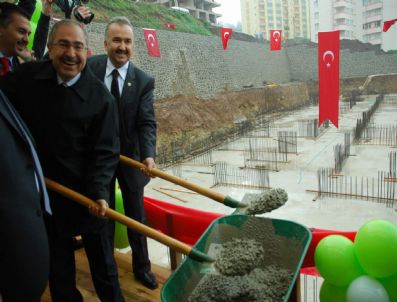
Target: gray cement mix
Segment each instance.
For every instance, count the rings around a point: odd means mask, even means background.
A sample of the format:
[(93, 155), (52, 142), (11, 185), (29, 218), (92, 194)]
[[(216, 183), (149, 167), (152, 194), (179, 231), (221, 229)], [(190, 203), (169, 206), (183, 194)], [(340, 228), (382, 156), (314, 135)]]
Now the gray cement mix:
[(240, 239), (234, 238), (233, 240), (223, 244), (220, 250), (218, 255), (215, 260), (215, 266), (221, 274), (229, 276), (244, 275), (251, 272), (254, 268), (259, 266), (263, 260), (264, 256), (264, 250), (261, 244), (253, 239)]
[[(221, 245), (215, 257), (215, 265), (216, 271), (195, 276), (198, 281), (193, 281), (189, 288), (191, 293), (185, 301), (194, 302), (246, 302), (283, 301), (291, 284), (296, 266), (300, 258), (302, 246), (297, 238), (281, 236), (277, 233), (271, 220), (248, 216), (240, 217), (243, 223), (235, 226), (219, 224), (217, 229), (213, 231), (208, 239), (209, 246), (215, 243)], [(295, 232), (291, 228), (291, 233)]]
[(291, 271), (273, 265), (265, 268), (256, 268), (249, 273), (242, 276), (229, 276), (208, 274), (203, 277), (198, 285), (194, 290), (188, 300), (188, 302), (271, 302), (282, 301), (289, 287), (289, 284), (293, 274)]
[(279, 188), (274, 188), (276, 189), (271, 189), (262, 193), (258, 195), (256, 194), (252, 194), (246, 198), (245, 203), (246, 201), (249, 205), (246, 210), (246, 214), (250, 215), (254, 215), (266, 213), (270, 212), (284, 205), (288, 201), (288, 196), (287, 192), (283, 189)]

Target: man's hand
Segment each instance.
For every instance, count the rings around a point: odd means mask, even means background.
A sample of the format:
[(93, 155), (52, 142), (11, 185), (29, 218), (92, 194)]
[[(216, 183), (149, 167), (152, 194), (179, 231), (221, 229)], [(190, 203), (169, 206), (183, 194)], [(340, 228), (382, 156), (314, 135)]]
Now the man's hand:
[(108, 203), (103, 199), (98, 199), (96, 201), (98, 205), (93, 205), (88, 208), (89, 211), (91, 215), (96, 216), (101, 218), (105, 217), (106, 210), (109, 208)]
[(153, 174), (152, 176), (151, 174), (151, 170), (154, 168), (156, 168), (156, 165), (154, 159), (150, 157), (149, 157), (145, 159), (144, 159), (142, 163), (145, 165), (145, 168), (141, 168), (141, 172), (147, 176), (150, 177), (154, 178)]
[(53, 0), (42, 0), (42, 13), (47, 16), (51, 16), (52, 12), (52, 6)]
[(77, 20), (75, 16), (75, 9), (79, 13), (83, 20), (90, 17), (92, 13), (88, 7), (83, 5), (79, 5), (81, 6), (75, 6), (72, 11), (72, 16), (79, 22), (81, 22), (81, 20)]
[(35, 61), (36, 59), (33, 51), (28, 49), (28, 48), (23, 49), (25, 50), (19, 51), (17, 52), (17, 56), (21, 58), (23, 62)]

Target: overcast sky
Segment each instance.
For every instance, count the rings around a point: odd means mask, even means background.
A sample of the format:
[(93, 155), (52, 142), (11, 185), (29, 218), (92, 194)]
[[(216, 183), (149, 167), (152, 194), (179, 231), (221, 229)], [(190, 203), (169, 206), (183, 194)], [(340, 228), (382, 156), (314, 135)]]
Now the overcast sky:
[(213, 9), (214, 12), (222, 14), (222, 18), (218, 18), (218, 22), (221, 22), (235, 24), (241, 20), (240, 4), (240, 0), (217, 0), (215, 1), (221, 4), (221, 6)]

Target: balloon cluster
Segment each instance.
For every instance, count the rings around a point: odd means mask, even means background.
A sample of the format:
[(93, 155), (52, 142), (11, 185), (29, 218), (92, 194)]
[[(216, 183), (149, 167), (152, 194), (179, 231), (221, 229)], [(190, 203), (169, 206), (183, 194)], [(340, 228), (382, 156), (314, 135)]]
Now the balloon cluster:
[(397, 226), (385, 220), (372, 220), (365, 224), (358, 230), (354, 243), (349, 239), (340, 235), (330, 235), (321, 240), (316, 248), (314, 257), (316, 266), (321, 275), (325, 280), (320, 290), (320, 302), (397, 302)]

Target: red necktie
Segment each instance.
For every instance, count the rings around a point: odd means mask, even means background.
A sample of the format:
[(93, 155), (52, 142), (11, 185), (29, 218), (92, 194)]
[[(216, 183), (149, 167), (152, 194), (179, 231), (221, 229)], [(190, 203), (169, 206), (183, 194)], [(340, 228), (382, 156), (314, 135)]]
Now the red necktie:
[(0, 70), (0, 76), (4, 76), (5, 74), (9, 72), (10, 68), (10, 63), (9, 59), (5, 57), (1, 57), (0, 60), (1, 67)]

